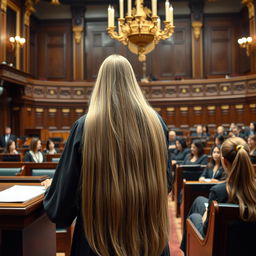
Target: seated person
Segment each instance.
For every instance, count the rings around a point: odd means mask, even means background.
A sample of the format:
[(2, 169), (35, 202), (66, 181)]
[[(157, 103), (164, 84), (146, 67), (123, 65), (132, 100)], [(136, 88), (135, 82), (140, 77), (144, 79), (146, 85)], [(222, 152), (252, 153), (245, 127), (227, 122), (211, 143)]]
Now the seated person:
[(15, 141), (11, 140), (10, 139), (7, 143), (6, 148), (4, 153), (13, 154), (19, 154), (17, 150), (16, 149), (16, 145)]
[[(227, 176), (226, 182), (220, 183), (212, 187), (209, 194), (209, 199), (201, 196), (195, 199), (189, 213), (189, 218), (194, 224), (202, 236), (205, 237), (207, 231), (209, 214), (210, 205), (213, 200), (215, 200), (219, 203), (232, 203), (239, 204), (241, 218), (245, 221), (256, 221), (256, 182), (254, 170), (249, 157), (249, 147), (243, 139), (238, 137), (226, 139), (221, 148), (221, 162)], [(186, 253), (186, 226), (185, 228), (181, 245), (181, 249)], [(248, 210), (245, 214), (246, 207)]]
[(207, 165), (208, 161), (208, 157), (205, 153), (204, 155), (204, 148), (203, 143), (199, 140), (194, 140), (191, 145), (191, 154), (187, 154), (187, 155), (182, 163), (184, 165)]
[(8, 140), (5, 151), (3, 152), (7, 155), (3, 155), (2, 160), (3, 161), (8, 161), (8, 162), (14, 161), (18, 161), (22, 160), (20, 158), (19, 152), (16, 149), (16, 145), (15, 141), (11, 140)]
[(44, 155), (40, 152), (42, 145), (41, 147), (41, 142), (39, 138), (33, 138), (31, 141), (30, 146), (30, 150), (27, 152), (26, 153), (24, 159), (25, 162), (33, 162), (40, 163), (45, 161)]
[(214, 137), (218, 137), (216, 136), (221, 135), (225, 137), (226, 135), (227, 137), (227, 133), (225, 132), (225, 128), (222, 126), (218, 126), (216, 130), (216, 133)]
[(187, 147), (186, 140), (183, 138), (178, 138), (180, 139), (176, 139), (176, 148), (172, 154), (171, 153), (172, 164), (180, 163), (183, 162), (186, 156), (186, 155), (190, 153), (190, 149), (188, 148)]
[(205, 137), (210, 137), (208, 125), (204, 125), (202, 126), (203, 134), (207, 136)]
[(169, 147), (168, 145), (169, 152), (173, 153), (173, 152), (176, 148), (176, 132), (172, 130), (169, 132)]
[(249, 154), (251, 156), (256, 156), (256, 135), (252, 135), (248, 137), (248, 143), (250, 151)]
[(252, 135), (256, 135), (256, 122), (251, 122), (249, 128), (249, 130), (247, 136), (248, 137)]
[(231, 128), (230, 133), (229, 131), (228, 137), (238, 137), (245, 138), (245, 136), (239, 127), (235, 125), (236, 126), (231, 126), (234, 128)]
[(199, 179), (199, 181), (203, 181), (206, 179), (211, 179), (211, 181), (216, 181), (220, 180), (224, 178), (223, 175), (224, 170), (223, 170), (221, 162), (220, 147), (222, 146), (218, 145), (214, 145), (212, 152), (211, 150), (211, 155), (212, 157), (210, 162), (204, 170)]
[(59, 150), (57, 149), (55, 149), (55, 145), (53, 141), (49, 139), (48, 138), (46, 145), (46, 149), (44, 151), (45, 154), (55, 154), (59, 153)]
[(190, 135), (193, 137), (204, 138), (206, 138), (210, 136), (208, 135), (203, 131), (203, 127), (202, 125), (198, 125), (196, 128), (196, 132), (194, 132)]
[(225, 139), (223, 135), (217, 135), (215, 138), (215, 145), (220, 145), (220, 147), (223, 143)]

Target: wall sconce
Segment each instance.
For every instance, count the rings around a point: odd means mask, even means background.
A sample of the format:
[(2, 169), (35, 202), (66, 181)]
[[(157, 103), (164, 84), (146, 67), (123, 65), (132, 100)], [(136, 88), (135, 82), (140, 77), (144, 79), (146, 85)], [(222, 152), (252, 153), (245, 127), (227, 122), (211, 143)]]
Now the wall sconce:
[(14, 36), (16, 37), (10, 37), (9, 40), (13, 49), (17, 46), (20, 45), (18, 46), (23, 47), (26, 41), (26, 39), (22, 37), (18, 36)]
[(250, 54), (253, 43), (252, 37), (243, 37), (239, 39), (238, 40), (238, 44), (239, 44), (241, 48), (245, 48), (246, 50), (246, 55), (249, 56)]
[(56, 5), (60, 5), (60, 4), (59, 0), (51, 0), (51, 4)]

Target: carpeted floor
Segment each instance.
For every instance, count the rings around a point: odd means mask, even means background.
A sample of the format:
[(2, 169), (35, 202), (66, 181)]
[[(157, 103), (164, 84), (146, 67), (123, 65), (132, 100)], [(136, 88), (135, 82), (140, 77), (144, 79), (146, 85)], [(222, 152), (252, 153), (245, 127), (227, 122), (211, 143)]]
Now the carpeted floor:
[[(174, 201), (171, 201), (171, 197), (169, 197), (168, 204), (170, 220), (170, 242), (169, 240), (170, 254), (172, 256), (183, 256), (183, 254), (181, 250), (179, 248), (182, 235), (181, 232), (181, 220), (180, 218), (176, 218), (175, 213), (175, 206)], [(65, 256), (65, 254), (63, 253), (57, 253), (56, 256)]]
[(180, 243), (182, 237), (181, 230), (181, 218), (176, 218), (175, 213), (175, 206), (174, 201), (171, 201), (171, 197), (169, 197), (168, 204), (170, 220), (170, 241), (169, 239), (170, 255), (173, 256), (183, 256), (183, 254), (181, 250), (179, 249)]

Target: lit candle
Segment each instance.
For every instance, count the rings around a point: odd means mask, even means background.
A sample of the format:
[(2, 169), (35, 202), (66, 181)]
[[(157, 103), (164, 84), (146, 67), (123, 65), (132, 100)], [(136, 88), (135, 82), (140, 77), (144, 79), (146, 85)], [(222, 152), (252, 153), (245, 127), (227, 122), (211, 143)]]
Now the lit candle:
[(136, 5), (137, 11), (137, 15), (140, 15), (140, 0), (137, 0), (137, 7)]
[(172, 4), (169, 9), (170, 12), (169, 16), (170, 14), (169, 19), (170, 21), (173, 26), (173, 9)]
[(157, 0), (152, 0), (152, 16), (156, 16), (157, 14)]
[(108, 11), (108, 27), (112, 26), (111, 25), (111, 7), (109, 4)]
[(161, 19), (159, 17), (157, 20), (157, 26), (160, 31), (161, 28)]
[(120, 6), (120, 17), (121, 19), (124, 18), (124, 1), (123, 0), (119, 0)]
[(165, 11), (166, 17), (166, 21), (169, 21), (169, 2), (170, 1), (166, 0), (165, 5)]
[(114, 27), (114, 23), (115, 13), (114, 7), (112, 7), (111, 14), (111, 26)]
[(131, 16), (132, 3), (131, 0), (128, 0), (128, 11), (127, 15), (130, 16)]

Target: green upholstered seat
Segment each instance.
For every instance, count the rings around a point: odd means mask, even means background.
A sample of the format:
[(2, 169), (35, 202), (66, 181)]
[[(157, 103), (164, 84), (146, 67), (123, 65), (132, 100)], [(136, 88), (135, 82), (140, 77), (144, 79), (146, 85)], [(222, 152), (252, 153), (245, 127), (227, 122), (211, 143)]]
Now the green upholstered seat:
[(31, 174), (33, 176), (42, 176), (46, 175), (50, 177), (51, 178), (53, 178), (55, 171), (55, 169), (32, 169)]
[(21, 172), (22, 168), (0, 168), (0, 176), (15, 176), (19, 173)]

